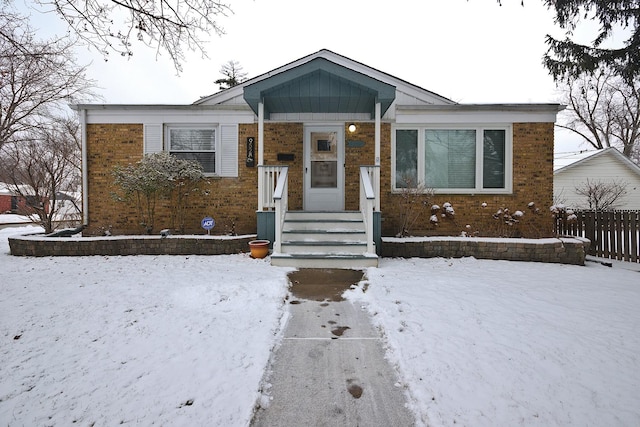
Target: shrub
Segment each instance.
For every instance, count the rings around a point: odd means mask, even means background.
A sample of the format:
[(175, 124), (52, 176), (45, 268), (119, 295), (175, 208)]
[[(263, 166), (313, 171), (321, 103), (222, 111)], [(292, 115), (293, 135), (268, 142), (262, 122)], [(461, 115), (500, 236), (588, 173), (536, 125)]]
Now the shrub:
[(136, 204), (140, 224), (148, 234), (152, 234), (155, 226), (155, 214), (158, 201), (162, 199), (168, 201), (171, 212), (172, 226), (182, 231), (184, 227), (184, 218), (186, 210), (186, 201), (189, 196), (198, 190), (198, 184), (205, 179), (202, 167), (198, 162), (189, 160), (182, 160), (166, 152), (146, 154), (139, 162), (125, 166), (116, 165), (113, 170), (114, 183), (121, 188), (121, 192), (112, 194), (113, 198), (118, 201)]
[(400, 218), (396, 237), (406, 237), (410, 235), (411, 229), (417, 220), (422, 217), (434, 194), (433, 189), (427, 187), (421, 183), (414, 183), (412, 179), (408, 178), (402, 178), (403, 185), (400, 194)]

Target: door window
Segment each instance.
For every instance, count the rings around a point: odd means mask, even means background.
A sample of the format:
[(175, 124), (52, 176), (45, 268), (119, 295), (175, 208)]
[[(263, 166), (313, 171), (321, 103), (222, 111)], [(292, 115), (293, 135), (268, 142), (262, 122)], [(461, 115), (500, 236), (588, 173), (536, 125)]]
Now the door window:
[(311, 188), (337, 188), (338, 184), (338, 172), (337, 165), (338, 161), (337, 136), (337, 132), (311, 132), (311, 154), (310, 158), (311, 164), (311, 177), (310, 182)]

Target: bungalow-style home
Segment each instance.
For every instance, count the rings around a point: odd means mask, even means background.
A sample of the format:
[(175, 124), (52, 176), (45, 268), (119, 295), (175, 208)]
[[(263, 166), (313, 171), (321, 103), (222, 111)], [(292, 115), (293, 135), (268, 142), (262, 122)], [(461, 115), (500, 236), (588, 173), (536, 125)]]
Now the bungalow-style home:
[(588, 151), (559, 156), (554, 162), (554, 199), (569, 207), (586, 209), (590, 208), (587, 196), (577, 193), (577, 189), (584, 190), (587, 184), (592, 188), (598, 185), (614, 190), (616, 185), (624, 187), (624, 192), (618, 199), (615, 206), (616, 209), (631, 210), (640, 210), (640, 167), (622, 154), (615, 148), (611, 147), (602, 150)]
[[(272, 264), (314, 267), (321, 259), (356, 266), (376, 265), (381, 236), (396, 236), (408, 222), (413, 235), (459, 235), (466, 227), (477, 227), (493, 209), (526, 210), (531, 201), (544, 208), (552, 204), (553, 180), (554, 123), (562, 106), (555, 104), (460, 104), (435, 93), (328, 50), (322, 50), (188, 105), (76, 105), (83, 128), (84, 235), (99, 235), (108, 228), (112, 234), (142, 233), (134, 206), (113, 200), (113, 166), (136, 162), (148, 153), (166, 151), (179, 157), (199, 161), (209, 177), (208, 195), (189, 199), (187, 233), (202, 233), (201, 219), (210, 215), (215, 221), (214, 233), (254, 234), (273, 243)], [(550, 215), (532, 215), (528, 221), (543, 235), (552, 235), (553, 225)], [(456, 213), (438, 222), (431, 221), (433, 205), (451, 204)], [(169, 224), (169, 211), (160, 205), (155, 218), (160, 229)]]

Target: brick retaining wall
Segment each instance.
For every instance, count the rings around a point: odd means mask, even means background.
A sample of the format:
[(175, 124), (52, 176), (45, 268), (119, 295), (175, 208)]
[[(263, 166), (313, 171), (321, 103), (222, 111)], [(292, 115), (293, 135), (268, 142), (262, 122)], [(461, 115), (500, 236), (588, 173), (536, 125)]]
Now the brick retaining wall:
[(52, 237), (46, 238), (41, 235), (28, 235), (24, 236), (13, 236), (9, 238), (10, 251), (12, 255), (21, 256), (80, 256), (103, 255), (115, 256), (122, 255), (210, 255), (233, 254), (249, 251), (248, 242), (255, 239), (256, 235), (249, 235), (233, 237), (223, 236), (171, 236), (164, 238), (157, 236), (124, 236), (102, 237), (60, 238)]
[[(115, 256), (122, 255), (216, 255), (248, 252), (248, 242), (255, 239), (256, 235), (249, 235), (233, 237), (223, 236), (171, 236), (164, 238), (157, 236), (116, 236), (112, 237), (46, 238), (41, 235), (10, 236), (9, 241), (11, 254), (18, 256), (80, 256), (103, 255)], [(450, 258), (471, 257), (486, 259), (541, 262), (583, 265), (590, 244), (588, 240), (580, 238), (516, 239), (436, 237), (402, 239), (392, 238), (382, 238), (381, 252), (383, 257), (423, 258), (440, 257)]]
[(578, 238), (519, 239), (434, 237), (404, 239), (382, 238), (382, 257), (400, 257), (407, 258), (414, 257), (423, 258), (442, 257), (449, 258), (472, 257), (483, 259), (542, 262), (578, 265), (584, 265), (585, 257), (590, 244), (589, 240)]

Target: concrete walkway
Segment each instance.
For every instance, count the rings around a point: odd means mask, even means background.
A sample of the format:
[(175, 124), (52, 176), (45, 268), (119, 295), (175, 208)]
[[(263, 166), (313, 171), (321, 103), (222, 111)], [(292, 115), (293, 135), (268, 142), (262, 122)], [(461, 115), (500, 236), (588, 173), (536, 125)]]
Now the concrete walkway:
[(290, 302), (291, 317), (285, 330), (282, 344), (272, 358), (271, 372), (266, 381), (272, 386), (267, 392), (272, 398), (266, 409), (258, 409), (251, 425), (273, 427), (304, 426), (414, 426), (414, 417), (405, 406), (405, 397), (402, 388), (398, 387), (396, 375), (384, 357), (384, 351), (377, 331), (373, 328), (366, 312), (340, 297), (343, 291), (362, 278), (362, 272), (350, 270), (301, 270), (291, 274), (293, 298)]

